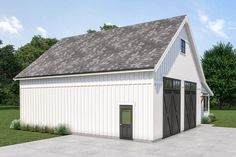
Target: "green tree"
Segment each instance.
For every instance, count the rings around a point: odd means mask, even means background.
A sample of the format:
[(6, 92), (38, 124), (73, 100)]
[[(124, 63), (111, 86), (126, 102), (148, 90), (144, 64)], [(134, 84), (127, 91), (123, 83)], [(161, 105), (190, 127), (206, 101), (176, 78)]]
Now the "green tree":
[(103, 26), (100, 26), (100, 30), (103, 31), (104, 30), (108, 30), (116, 28), (118, 28), (118, 26), (110, 24), (105, 24), (105, 22)]
[[(108, 30), (116, 28), (118, 28), (118, 26), (110, 24), (105, 24), (105, 22), (103, 26), (100, 26), (100, 31)], [(89, 29), (88, 31), (87, 29), (87, 33), (92, 33), (97, 32), (97, 31), (93, 29)]]
[(221, 42), (215, 45), (210, 49), (206, 51), (205, 52), (202, 59), (202, 63), (207, 82), (214, 93), (214, 99), (217, 99), (219, 109), (222, 109), (225, 105), (229, 104), (234, 105), (236, 104), (232, 104), (233, 100), (235, 100), (236, 96), (236, 51), (233, 47), (233, 45), (229, 43), (225, 44)]
[[(12, 78), (20, 71), (20, 67), (18, 63), (14, 54), (14, 47), (11, 45), (7, 45), (0, 48), (0, 105), (4, 104), (5, 105), (12, 104), (10, 105), (15, 104), (15, 101), (18, 101), (18, 87), (18, 82), (13, 82)], [(2, 44), (2, 41), (0, 41), (0, 44)]]
[(17, 59), (20, 64), (22, 68), (23, 69), (33, 62), (34, 61), (40, 56), (53, 45), (57, 42), (57, 39), (53, 38), (44, 38), (40, 36), (34, 36), (31, 41), (31, 42), (21, 47), (16, 51), (16, 55)]
[[(14, 81), (12, 80), (14, 76), (15, 76), (22, 70), (30, 64), (47, 50), (58, 41), (56, 40), (58, 39), (44, 38), (40, 36), (34, 36), (31, 41), (31, 42), (23, 46), (16, 51), (15, 51), (13, 46), (12, 45), (8, 45), (1, 47), (0, 48), (0, 105), (18, 105), (19, 103), (19, 85), (18, 81)], [(0, 44), (1, 46), (2, 42), (0, 39)]]
[(97, 31), (93, 29), (89, 29), (88, 31), (87, 29), (87, 33), (93, 33)]
[(16, 60), (16, 58), (14, 54), (14, 47), (11, 45), (7, 45), (5, 46), (0, 48), (0, 82), (4, 84), (5, 83), (9, 83), (9, 82), (19, 71), (19, 65)]

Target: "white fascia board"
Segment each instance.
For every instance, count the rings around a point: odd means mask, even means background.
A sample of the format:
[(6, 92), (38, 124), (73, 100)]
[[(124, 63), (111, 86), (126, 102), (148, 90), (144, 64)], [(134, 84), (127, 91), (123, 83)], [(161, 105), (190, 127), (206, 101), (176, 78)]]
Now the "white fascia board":
[(153, 69), (144, 69), (140, 70), (135, 70), (119, 71), (104, 72), (92, 73), (76, 74), (67, 75), (63, 75), (49, 76), (35, 77), (17, 78), (13, 78), (14, 81), (19, 80), (31, 80), (42, 79), (57, 78), (75, 77), (90, 76), (102, 75), (115, 74), (130, 73), (146, 72), (152, 72), (155, 70)]
[(210, 96), (214, 96), (214, 94), (206, 82), (204, 84)]

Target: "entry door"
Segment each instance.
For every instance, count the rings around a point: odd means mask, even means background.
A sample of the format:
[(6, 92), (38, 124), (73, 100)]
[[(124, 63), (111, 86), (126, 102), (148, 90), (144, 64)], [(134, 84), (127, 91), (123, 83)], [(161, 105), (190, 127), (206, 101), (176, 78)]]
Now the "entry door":
[(184, 119), (185, 117), (184, 124), (184, 129), (186, 130), (196, 127), (196, 83), (190, 82), (185, 81), (185, 114), (183, 115), (185, 115)]
[(133, 124), (131, 123), (133, 123), (132, 116), (133, 112), (132, 110), (132, 106), (130, 105), (121, 105), (120, 108), (120, 138), (123, 139), (128, 139), (132, 140), (133, 138), (133, 127), (132, 129)]
[(180, 90), (181, 84), (180, 80), (172, 79), (168, 78), (164, 78), (163, 83), (164, 81), (163, 94), (163, 138), (165, 138), (178, 133), (180, 132)]

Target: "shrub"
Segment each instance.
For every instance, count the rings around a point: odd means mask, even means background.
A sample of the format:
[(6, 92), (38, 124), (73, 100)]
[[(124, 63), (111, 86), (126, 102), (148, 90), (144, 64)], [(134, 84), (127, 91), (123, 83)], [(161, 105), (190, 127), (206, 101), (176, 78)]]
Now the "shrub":
[(35, 132), (35, 126), (31, 125), (28, 126), (28, 131)]
[(26, 126), (26, 131), (29, 131), (30, 129), (30, 125), (28, 123)]
[(46, 125), (45, 130), (46, 133), (54, 134), (54, 128), (48, 127)]
[(20, 120), (18, 119), (16, 119), (12, 121), (10, 127), (11, 129), (20, 130), (21, 128)]
[(20, 126), (21, 130), (26, 131), (28, 131), (28, 125), (27, 125), (23, 123), (21, 123), (21, 128)]
[(34, 130), (35, 132), (39, 132), (39, 131), (41, 127), (37, 125), (35, 125)]
[(57, 135), (68, 135), (70, 132), (68, 128), (63, 124), (59, 124), (56, 128), (55, 126), (54, 133)]
[(39, 126), (38, 132), (42, 133), (46, 133), (46, 126), (41, 126), (40, 128)]
[(10, 127), (11, 129), (27, 131), (35, 132), (46, 133), (54, 134), (59, 135), (66, 135), (70, 134), (70, 133), (69, 129), (65, 126), (66, 125), (60, 124), (56, 127), (55, 128), (46, 126), (32, 125), (27, 124), (23, 123), (20, 122), (20, 120), (16, 120), (18, 119), (12, 121)]
[(212, 122), (216, 121), (216, 116), (212, 113), (210, 113), (208, 117), (209, 117), (210, 121)]
[(202, 116), (201, 123), (204, 124), (209, 124), (210, 122), (210, 121), (209, 117), (204, 116), (203, 118)]

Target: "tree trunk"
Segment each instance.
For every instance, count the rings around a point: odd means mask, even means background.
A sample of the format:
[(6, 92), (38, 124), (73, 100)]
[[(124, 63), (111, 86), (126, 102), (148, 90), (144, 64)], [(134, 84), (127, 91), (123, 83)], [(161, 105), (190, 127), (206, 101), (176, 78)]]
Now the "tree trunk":
[(221, 101), (219, 101), (219, 110), (222, 110), (223, 106), (223, 102)]

